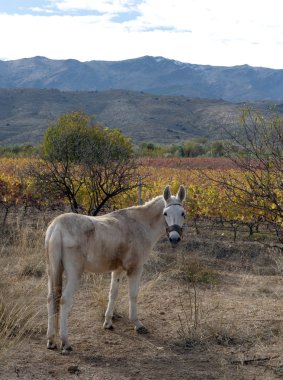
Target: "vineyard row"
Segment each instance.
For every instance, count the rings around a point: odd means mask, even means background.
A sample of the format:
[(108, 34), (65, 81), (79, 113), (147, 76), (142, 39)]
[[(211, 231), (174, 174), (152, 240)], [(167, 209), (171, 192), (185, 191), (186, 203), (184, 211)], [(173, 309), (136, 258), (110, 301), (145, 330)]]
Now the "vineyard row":
[[(226, 196), (225, 190), (205, 176), (203, 171), (181, 167), (158, 166), (151, 162), (149, 166), (141, 165), (140, 170), (140, 175), (144, 178), (141, 195), (143, 202), (147, 201), (156, 196), (162, 194), (165, 185), (170, 184), (172, 192), (176, 192), (180, 184), (185, 185), (187, 192), (187, 197), (186, 204), (188, 220), (195, 223), (198, 220), (208, 219), (223, 222), (229, 222), (231, 226), (246, 225), (251, 229), (257, 228), (259, 222), (265, 219), (264, 212), (259, 209), (251, 208), (237, 204), (237, 200)], [(3, 211), (3, 224), (11, 207), (17, 206), (25, 208), (32, 207), (40, 208), (49, 207), (54, 208), (59, 207), (63, 209), (65, 205), (63, 199), (53, 198), (43, 198), (38, 191), (33, 179), (25, 174), (31, 159), (20, 159), (2, 158), (0, 161), (0, 204)], [(131, 206), (138, 203), (138, 190), (136, 189), (129, 193), (118, 196), (112, 202), (111, 208), (121, 208)], [(213, 169), (213, 177), (216, 178), (223, 174), (224, 169)], [(233, 176), (237, 175), (240, 179), (241, 173), (237, 173), (235, 169), (227, 168), (227, 173), (233, 171)], [(212, 169), (210, 169), (210, 176), (211, 178)], [(83, 188), (81, 191), (83, 200)]]

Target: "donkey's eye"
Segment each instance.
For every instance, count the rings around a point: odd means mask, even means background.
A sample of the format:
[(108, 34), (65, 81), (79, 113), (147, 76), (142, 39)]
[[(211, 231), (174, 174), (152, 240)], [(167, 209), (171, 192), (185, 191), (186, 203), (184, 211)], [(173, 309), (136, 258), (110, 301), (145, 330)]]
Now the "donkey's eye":
[(183, 216), (181, 217), (185, 217), (185, 213), (183, 211), (181, 215)]
[(167, 212), (164, 212), (164, 216), (167, 216)]

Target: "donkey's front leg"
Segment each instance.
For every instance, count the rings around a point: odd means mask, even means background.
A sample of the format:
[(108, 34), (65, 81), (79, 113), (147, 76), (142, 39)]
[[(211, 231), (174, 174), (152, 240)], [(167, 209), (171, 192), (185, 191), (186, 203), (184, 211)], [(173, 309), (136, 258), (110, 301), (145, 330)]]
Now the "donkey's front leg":
[(136, 268), (135, 270), (128, 272), (129, 297), (129, 316), (130, 320), (134, 323), (136, 332), (141, 334), (145, 334), (149, 332), (148, 331), (141, 322), (138, 318), (137, 311), (137, 299), (139, 288), (140, 279), (141, 277), (143, 268), (142, 267), (140, 268)]
[(118, 295), (119, 285), (121, 280), (122, 274), (123, 271), (119, 270), (118, 270), (111, 272), (111, 282), (109, 294), (109, 299), (107, 309), (105, 315), (105, 320), (103, 326), (106, 329), (113, 329), (112, 322), (114, 305)]

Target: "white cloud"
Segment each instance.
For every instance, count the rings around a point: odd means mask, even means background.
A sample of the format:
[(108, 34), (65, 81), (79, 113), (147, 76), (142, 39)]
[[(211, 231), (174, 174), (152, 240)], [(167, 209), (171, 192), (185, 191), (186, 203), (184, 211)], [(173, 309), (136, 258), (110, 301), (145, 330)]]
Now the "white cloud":
[[(145, 0), (50, 0), (49, 6), (44, 8), (45, 11), (61, 11), (66, 15), (44, 15), (40, 1), (34, 15), (16, 15), (0, 14), (0, 34), (6, 38), (1, 38), (0, 49), (2, 57), (13, 59), (41, 55), (51, 58), (75, 58), (82, 61), (95, 59), (114, 60), (126, 59), (146, 55), (162, 56), (185, 62), (216, 65), (229, 65), (248, 64), (256, 66), (283, 68), (283, 25), (281, 19), (281, 0), (208, 0)], [(79, 15), (80, 11), (92, 11), (85, 16)], [(117, 17), (115, 23), (113, 16)]]
[(93, 10), (102, 13), (108, 13), (124, 12), (131, 8), (132, 2), (127, 0), (94, 0), (96, 1), (90, 0), (63, 0), (55, 3), (57, 8), (64, 11), (75, 10)]
[(36, 7), (32, 7), (28, 9), (33, 13), (40, 13), (53, 14), (53, 11), (51, 9), (45, 8)]

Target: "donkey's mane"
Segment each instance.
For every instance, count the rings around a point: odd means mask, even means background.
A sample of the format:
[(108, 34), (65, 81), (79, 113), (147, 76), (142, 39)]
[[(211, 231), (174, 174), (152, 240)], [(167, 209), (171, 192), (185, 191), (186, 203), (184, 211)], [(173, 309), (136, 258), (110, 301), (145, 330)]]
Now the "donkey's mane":
[(152, 205), (156, 203), (160, 203), (162, 200), (164, 204), (163, 197), (164, 196), (159, 195), (161, 196), (158, 196), (146, 202), (142, 207), (152, 206)]
[[(145, 204), (138, 206), (133, 206), (126, 208), (127, 211), (127, 209), (131, 210), (140, 209), (145, 209), (153, 207), (156, 205), (163, 205), (164, 207), (164, 197), (161, 195), (159, 195), (146, 202)], [(173, 204), (177, 203), (181, 205), (181, 203), (175, 198), (177, 197), (172, 196), (170, 200), (169, 199), (168, 204), (175, 203)]]
[[(142, 207), (147, 207), (152, 206), (156, 204), (160, 204), (164, 205), (164, 197), (162, 196), (158, 196), (154, 198), (145, 203)], [(175, 196), (171, 196), (170, 200), (167, 200), (167, 205), (176, 204), (180, 204), (181, 206), (181, 203)]]
[(155, 197), (148, 201), (144, 204), (142, 205), (138, 205), (127, 207), (127, 208), (114, 211), (115, 212), (117, 212), (125, 210), (135, 210), (148, 208), (155, 205), (156, 204), (164, 204), (163, 198), (164, 197), (160, 195), (160, 196)]

